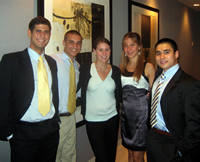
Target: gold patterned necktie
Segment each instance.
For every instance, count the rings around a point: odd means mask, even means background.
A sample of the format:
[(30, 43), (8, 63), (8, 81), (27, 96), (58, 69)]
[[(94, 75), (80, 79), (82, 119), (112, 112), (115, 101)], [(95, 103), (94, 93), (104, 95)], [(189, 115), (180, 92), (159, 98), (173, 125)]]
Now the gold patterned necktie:
[(75, 75), (75, 71), (73, 63), (73, 60), (69, 59), (70, 63), (71, 63), (69, 71), (69, 90), (68, 99), (68, 103), (67, 108), (70, 113), (73, 114), (76, 108), (76, 88)]
[(154, 92), (153, 99), (151, 106), (151, 110), (150, 121), (152, 128), (157, 124), (157, 116), (156, 118), (157, 110), (158, 100), (161, 88), (165, 77), (164, 76), (164, 72), (161, 76), (160, 80)]
[(38, 62), (38, 73), (37, 71), (38, 77), (38, 109), (40, 113), (44, 116), (46, 116), (46, 115), (50, 110), (50, 95), (48, 81), (47, 73), (45, 65), (44, 65), (42, 56), (40, 56)]

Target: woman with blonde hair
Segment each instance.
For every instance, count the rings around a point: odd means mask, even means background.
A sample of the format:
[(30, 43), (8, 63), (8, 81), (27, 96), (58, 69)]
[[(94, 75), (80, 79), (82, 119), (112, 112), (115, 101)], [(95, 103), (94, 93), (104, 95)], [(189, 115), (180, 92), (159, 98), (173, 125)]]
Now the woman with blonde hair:
[(124, 37), (122, 43), (122, 50), (123, 50), (121, 58), (120, 69), (122, 74), (121, 78), (123, 91), (122, 107), (121, 118), (121, 126), (122, 142), (123, 146), (127, 148), (129, 157), (129, 162), (144, 162), (144, 155), (146, 148), (146, 140), (148, 128), (147, 129), (148, 109), (148, 99), (149, 91), (152, 85), (154, 79), (155, 71), (154, 67), (150, 62), (145, 62), (144, 58), (144, 54), (142, 52), (142, 43), (140, 37), (138, 33), (128, 32)]

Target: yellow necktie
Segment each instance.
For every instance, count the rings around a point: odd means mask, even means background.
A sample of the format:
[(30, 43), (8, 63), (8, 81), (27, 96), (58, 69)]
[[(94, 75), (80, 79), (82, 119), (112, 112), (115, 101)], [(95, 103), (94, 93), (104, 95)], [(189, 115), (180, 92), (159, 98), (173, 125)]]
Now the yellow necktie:
[(44, 116), (46, 116), (46, 115), (50, 110), (50, 95), (48, 81), (47, 73), (45, 65), (44, 65), (42, 56), (40, 56), (38, 62), (38, 108), (40, 113)]
[(72, 114), (73, 114), (76, 108), (76, 88), (75, 75), (75, 71), (73, 63), (74, 62), (70, 59), (69, 58), (70, 63), (71, 63), (69, 71), (69, 92), (68, 99), (68, 103), (67, 107), (69, 112)]

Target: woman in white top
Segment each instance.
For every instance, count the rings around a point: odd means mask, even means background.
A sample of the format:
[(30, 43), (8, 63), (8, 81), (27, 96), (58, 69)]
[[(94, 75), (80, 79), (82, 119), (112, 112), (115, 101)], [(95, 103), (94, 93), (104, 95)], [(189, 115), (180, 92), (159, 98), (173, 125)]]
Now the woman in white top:
[(148, 92), (152, 85), (154, 78), (155, 70), (152, 64), (144, 61), (144, 55), (142, 52), (142, 45), (140, 37), (137, 33), (129, 32), (124, 37), (122, 44), (123, 51), (122, 56), (120, 67), (122, 74), (121, 78), (122, 80), (123, 95), (121, 118), (121, 128), (122, 142), (123, 146), (128, 149), (128, 154), (129, 162), (144, 162), (144, 154), (146, 147), (147, 128), (148, 110), (148, 104), (147, 100)]
[(110, 42), (105, 38), (99, 38), (94, 42), (93, 51), (96, 56), (96, 60), (93, 64), (85, 65), (81, 66), (80, 71), (80, 80), (78, 85), (78, 89), (81, 88), (81, 112), (86, 121), (86, 127), (89, 140), (93, 151), (96, 158), (96, 162), (115, 162), (116, 151), (117, 145), (119, 121), (119, 116), (118, 114), (120, 106), (121, 94), (121, 73), (118, 67), (109, 64), (108, 61), (110, 58), (111, 51)]

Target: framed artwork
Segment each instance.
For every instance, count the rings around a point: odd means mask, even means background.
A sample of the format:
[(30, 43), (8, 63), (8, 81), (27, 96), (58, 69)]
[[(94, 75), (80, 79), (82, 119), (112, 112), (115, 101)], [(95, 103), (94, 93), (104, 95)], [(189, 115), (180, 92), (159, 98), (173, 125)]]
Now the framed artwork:
[(141, 36), (141, 38), (143, 46), (143, 51), (145, 56), (145, 60), (152, 63), (153, 64), (156, 69), (157, 67), (155, 60), (155, 48), (154, 50), (155, 45), (159, 38), (159, 10), (155, 8), (150, 7), (140, 3), (134, 2), (133, 0), (129, 0), (129, 31), (136, 32)]
[[(48, 44), (45, 49), (45, 53), (50, 55), (62, 52), (64, 47), (62, 43), (65, 33), (70, 30), (77, 30), (83, 36), (82, 47), (81, 52), (77, 55), (76, 59), (79, 63), (81, 65), (95, 61), (95, 57), (92, 53), (92, 44), (95, 39), (99, 37), (104, 37), (108, 39), (112, 43), (112, 34), (111, 30), (112, 26), (112, 0), (37, 0), (38, 16), (43, 16), (48, 19), (51, 23), (52, 29), (51, 34), (51, 38)], [(79, 106), (75, 113), (76, 117), (77, 127), (83, 126), (84, 122), (83, 118), (80, 112), (81, 108)], [(112, 52), (110, 58), (110, 62), (112, 65)]]

